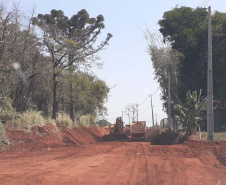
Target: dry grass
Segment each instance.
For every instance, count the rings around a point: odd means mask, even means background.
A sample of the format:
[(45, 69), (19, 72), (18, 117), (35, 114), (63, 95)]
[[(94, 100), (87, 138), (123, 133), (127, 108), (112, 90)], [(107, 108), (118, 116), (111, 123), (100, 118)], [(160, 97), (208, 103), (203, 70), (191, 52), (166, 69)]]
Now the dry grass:
[(3, 141), (4, 144), (9, 144), (9, 142), (7, 138), (5, 127), (0, 121), (0, 145)]
[(63, 114), (59, 114), (57, 118), (56, 117), (56, 122), (58, 125), (62, 125), (66, 127), (71, 128), (74, 126), (73, 122), (70, 118), (70, 116), (64, 113)]
[(13, 129), (23, 130), (30, 131), (32, 127), (36, 126), (40, 126), (41, 127), (45, 125), (46, 124), (46, 120), (43, 117), (40, 112), (33, 111), (29, 111), (24, 113), (18, 116), (20, 117), (18, 118), (14, 120), (13, 119), (12, 125), (13, 123)]
[(214, 133), (214, 140), (221, 141), (226, 141), (226, 132), (221, 132), (217, 133)]
[(0, 104), (0, 120), (4, 121), (11, 120), (15, 117), (16, 113), (15, 109), (12, 106), (12, 100), (7, 98), (3, 98), (5, 99), (1, 99)]
[(96, 125), (95, 121), (95, 117), (91, 115), (84, 115), (80, 117), (79, 122), (80, 120), (79, 124), (86, 127), (90, 127), (92, 124), (93, 126)]
[[(217, 141), (226, 141), (226, 132), (215, 132), (214, 135), (214, 140)], [(201, 138), (204, 139), (208, 140), (207, 139), (207, 132), (202, 132), (201, 134)], [(199, 135), (198, 131), (197, 134), (198, 135)]]

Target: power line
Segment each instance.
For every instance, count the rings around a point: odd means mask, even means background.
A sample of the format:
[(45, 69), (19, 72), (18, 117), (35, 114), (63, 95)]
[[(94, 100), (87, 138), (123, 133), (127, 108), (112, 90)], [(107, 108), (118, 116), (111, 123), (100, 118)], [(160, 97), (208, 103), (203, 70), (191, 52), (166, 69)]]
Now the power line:
[[(150, 96), (149, 94), (140, 104), (137, 104), (140, 106), (144, 104), (148, 99)], [(159, 88), (159, 86), (154, 92), (153, 94), (152, 92), (152, 95), (156, 94), (158, 92)]]
[(201, 5), (201, 7), (205, 8), (206, 6), (209, 2), (209, 0), (204, 0)]
[(205, 8), (209, 2), (209, 0), (207, 0), (207, 1), (204, 7)]

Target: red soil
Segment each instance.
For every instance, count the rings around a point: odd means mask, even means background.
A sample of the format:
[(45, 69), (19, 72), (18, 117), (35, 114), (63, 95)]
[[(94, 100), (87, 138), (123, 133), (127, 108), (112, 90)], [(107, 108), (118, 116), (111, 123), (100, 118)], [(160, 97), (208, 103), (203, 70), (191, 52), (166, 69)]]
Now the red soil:
[(49, 125), (42, 127), (35, 127), (31, 129), (31, 132), (26, 132), (22, 130), (17, 130), (7, 129), (7, 134), (8, 138), (11, 143), (11, 144), (8, 149), (13, 149), (13, 150), (22, 148), (23, 150), (30, 149), (32, 150), (35, 149), (46, 147), (50, 147), (69, 146), (71, 145), (76, 146), (87, 144), (96, 143), (100, 138), (108, 133), (104, 128), (100, 127), (79, 127), (71, 129), (69, 129), (65, 127), (58, 128), (50, 124)]
[(105, 135), (106, 131), (102, 128), (95, 127), (89, 128), (80, 127), (72, 130), (65, 128), (61, 128), (58, 130), (54, 127), (49, 125), (43, 128), (37, 127), (32, 129), (32, 133), (27, 133), (20, 131), (16, 131), (8, 130), (8, 135), (13, 145), (6, 150), (0, 151), (0, 185), (46, 184), (51, 185), (60, 184), (77, 185), (100, 185), (104, 184), (115, 185), (192, 185), (200, 184), (211, 185), (222, 185), (226, 184), (226, 142), (212, 142), (196, 141), (190, 140), (181, 145), (152, 145), (148, 142), (124, 142), (120, 141), (108, 142), (98, 142), (99, 138)]

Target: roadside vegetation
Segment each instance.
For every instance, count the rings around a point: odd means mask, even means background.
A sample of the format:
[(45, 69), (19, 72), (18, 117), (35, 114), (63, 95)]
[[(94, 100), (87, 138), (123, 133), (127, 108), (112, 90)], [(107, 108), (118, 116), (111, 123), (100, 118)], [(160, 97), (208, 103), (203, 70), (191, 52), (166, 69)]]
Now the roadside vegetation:
[[(30, 131), (33, 126), (43, 126), (51, 123), (58, 126), (64, 126), (70, 128), (80, 125), (87, 126), (95, 125), (97, 116), (105, 114), (107, 110), (104, 104), (108, 96), (110, 90), (105, 82), (92, 73), (92, 67), (102, 67), (102, 63), (98, 54), (108, 45), (112, 36), (109, 32), (106, 36), (101, 36), (101, 31), (105, 28), (103, 15), (91, 17), (84, 8), (70, 17), (66, 16), (62, 10), (52, 10), (47, 14), (37, 14), (34, 10), (29, 16), (15, 4), (10, 6), (6, 3), (0, 2), (0, 72), (0, 121), (4, 123), (11, 122), (13, 129), (20, 129)], [(4, 125), (0, 123), (1, 127), (0, 137), (4, 137)]]
[[(214, 140), (217, 141), (226, 141), (226, 132), (220, 132), (216, 133), (215, 131), (214, 136)], [(203, 139), (207, 139), (207, 133), (206, 132), (202, 132), (201, 134), (201, 138)]]
[(0, 148), (3, 141), (4, 144), (9, 144), (9, 142), (7, 138), (5, 126), (0, 122)]
[[(163, 106), (168, 115), (169, 113), (169, 107), (171, 107), (172, 125), (172, 129), (177, 129), (178, 124), (182, 124), (188, 135), (196, 134), (197, 126), (201, 126), (202, 130), (206, 130), (206, 114), (207, 106), (206, 102), (207, 90), (207, 76), (208, 38), (208, 9), (199, 7), (194, 9), (189, 7), (178, 7), (177, 7), (165, 12), (162, 18), (158, 21), (160, 34), (157, 34), (148, 28), (145, 34), (148, 45), (148, 54), (150, 55), (155, 72), (155, 78), (159, 83), (161, 91), (161, 97), (163, 101)], [(212, 15), (212, 34), (213, 46), (213, 81), (214, 87), (213, 94), (214, 100), (213, 105), (214, 107), (215, 131), (219, 132), (224, 130), (226, 124), (225, 120), (226, 108), (226, 70), (226, 60), (225, 56), (226, 50), (226, 13), (215, 11)], [(171, 96), (169, 101), (168, 86), (169, 81), (170, 83), (170, 90)]]
[(35, 126), (39, 126), (41, 127), (45, 125), (46, 124), (46, 120), (43, 117), (40, 112), (34, 111), (27, 111), (20, 115), (18, 115), (17, 119), (12, 120), (12, 127), (13, 129), (24, 130), (30, 131), (31, 128)]

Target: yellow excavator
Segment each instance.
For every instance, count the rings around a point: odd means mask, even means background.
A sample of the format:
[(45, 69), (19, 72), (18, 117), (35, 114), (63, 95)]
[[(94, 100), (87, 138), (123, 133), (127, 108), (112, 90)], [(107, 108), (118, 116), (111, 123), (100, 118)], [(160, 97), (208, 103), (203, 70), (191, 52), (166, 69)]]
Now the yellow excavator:
[(114, 132), (115, 124), (110, 124), (109, 126), (109, 130), (110, 134), (113, 134)]
[(109, 130), (110, 134), (123, 134), (123, 122), (121, 117), (117, 117), (116, 119), (116, 123), (114, 124), (110, 124), (109, 126)]

